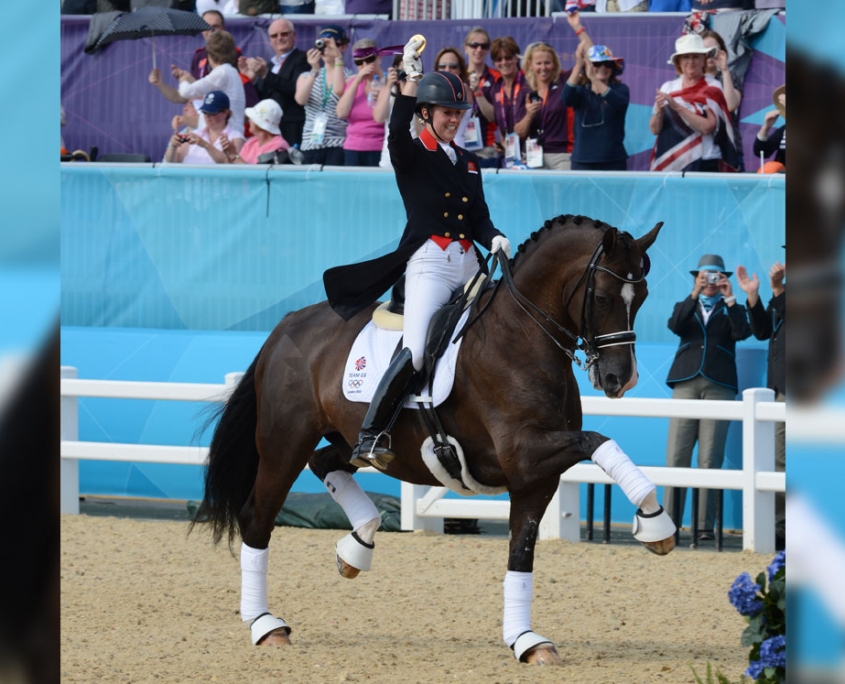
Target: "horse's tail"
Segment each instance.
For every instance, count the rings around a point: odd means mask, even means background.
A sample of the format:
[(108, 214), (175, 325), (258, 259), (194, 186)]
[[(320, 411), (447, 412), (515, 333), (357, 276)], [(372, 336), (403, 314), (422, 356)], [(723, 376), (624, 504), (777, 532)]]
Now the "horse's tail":
[(219, 417), (209, 449), (205, 473), (204, 497), (190, 525), (189, 532), (197, 522), (208, 522), (211, 526), (214, 544), (218, 544), (224, 535), (228, 536), (229, 546), (232, 547), (238, 527), (238, 517), (252, 490), (258, 469), (259, 455), (255, 440), (257, 417), (257, 397), (255, 385), (255, 373), (260, 351), (227, 401), (214, 411), (208, 421), (207, 426)]

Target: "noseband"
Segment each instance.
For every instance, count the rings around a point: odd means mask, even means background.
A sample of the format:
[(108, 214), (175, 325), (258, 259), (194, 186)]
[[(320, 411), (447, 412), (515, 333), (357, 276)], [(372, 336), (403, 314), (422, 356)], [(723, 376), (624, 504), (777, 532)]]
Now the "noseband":
[[(607, 273), (623, 283), (636, 284), (645, 281), (645, 268), (641, 277), (636, 279), (626, 278), (598, 264), (599, 259), (604, 252), (603, 243), (599, 242), (587, 266), (572, 291), (564, 308), (566, 309), (578, 288), (586, 281), (584, 297), (581, 314), (581, 330), (584, 334), (580, 336), (573, 333), (562, 325), (520, 293), (514, 284), (507, 257), (501, 251), (496, 254), (502, 270), (502, 281), (516, 303), (565, 354), (580, 368), (587, 370), (599, 360), (599, 350), (613, 346), (635, 344), (637, 334), (632, 330), (624, 330), (597, 336), (592, 334), (594, 310), (595, 275), (598, 270)], [(575, 349), (583, 352), (586, 356), (582, 361), (570, 347), (562, 345), (555, 336), (535, 314), (535, 313), (556, 330), (568, 337)]]

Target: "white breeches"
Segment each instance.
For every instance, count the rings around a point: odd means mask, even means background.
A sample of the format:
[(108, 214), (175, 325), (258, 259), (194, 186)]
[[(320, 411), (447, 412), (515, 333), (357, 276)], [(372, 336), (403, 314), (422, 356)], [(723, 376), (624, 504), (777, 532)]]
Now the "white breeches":
[(428, 327), (431, 319), (435, 312), (448, 302), (453, 291), (471, 279), (478, 269), (478, 264), (474, 247), (466, 252), (458, 241), (450, 242), (445, 250), (429, 239), (410, 257), (406, 270), (404, 330), (404, 346), (411, 350), (414, 368), (419, 371), (423, 365), (423, 358)]

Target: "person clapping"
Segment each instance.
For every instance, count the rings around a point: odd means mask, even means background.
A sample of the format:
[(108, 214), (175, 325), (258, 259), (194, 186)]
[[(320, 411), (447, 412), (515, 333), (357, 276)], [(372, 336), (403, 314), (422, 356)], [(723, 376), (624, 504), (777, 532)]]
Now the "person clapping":
[(223, 91), (212, 91), (206, 95), (199, 110), (204, 116), (205, 126), (196, 131), (185, 135), (175, 132), (171, 138), (164, 160), (170, 163), (200, 164), (229, 163), (229, 159), (222, 149), (226, 145), (237, 154), (244, 143), (242, 131), (230, 124), (232, 113), (229, 108), (229, 97)]

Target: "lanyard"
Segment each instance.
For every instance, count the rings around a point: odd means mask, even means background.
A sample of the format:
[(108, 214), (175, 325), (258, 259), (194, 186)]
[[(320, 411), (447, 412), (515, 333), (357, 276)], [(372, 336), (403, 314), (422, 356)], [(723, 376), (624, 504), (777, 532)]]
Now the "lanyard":
[(506, 102), (507, 98), (504, 80), (502, 83), (502, 87), (499, 92), (499, 97), (497, 97), (501, 106), (501, 119), (504, 125), (503, 138), (507, 133), (512, 132), (513, 124), (513, 120), (515, 117), (515, 109), (516, 103), (521, 87), (521, 80), (518, 75), (513, 87), (513, 95), (510, 99), (509, 104), (510, 104), (511, 122), (508, 121)]
[(327, 103), (331, 96), (333, 92), (333, 84), (328, 86), (327, 79), (327, 71), (325, 67), (322, 67), (321, 72), (323, 79), (323, 86), (322, 107), (323, 111), (325, 111)]

